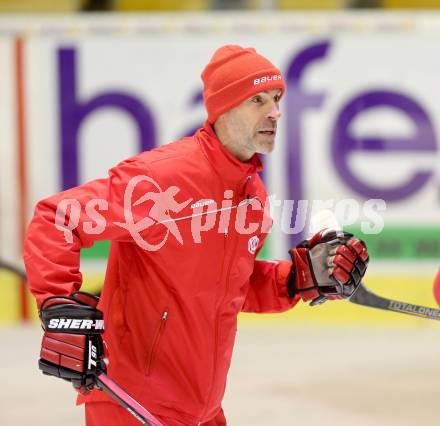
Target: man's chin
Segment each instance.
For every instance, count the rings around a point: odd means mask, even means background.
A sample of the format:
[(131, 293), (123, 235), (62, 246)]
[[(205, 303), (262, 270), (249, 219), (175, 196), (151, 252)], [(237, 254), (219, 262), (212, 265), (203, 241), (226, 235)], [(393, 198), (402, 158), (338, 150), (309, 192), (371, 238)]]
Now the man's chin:
[(262, 154), (268, 154), (272, 152), (274, 148), (275, 144), (275, 142), (273, 139), (271, 142), (267, 141), (264, 143), (260, 143), (258, 146), (257, 153)]

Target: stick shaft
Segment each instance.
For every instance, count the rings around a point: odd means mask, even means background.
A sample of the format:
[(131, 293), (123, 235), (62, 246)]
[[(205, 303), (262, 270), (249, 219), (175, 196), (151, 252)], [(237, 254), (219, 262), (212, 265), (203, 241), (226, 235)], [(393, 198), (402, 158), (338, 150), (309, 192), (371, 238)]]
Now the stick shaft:
[(150, 426), (165, 426), (158, 420), (146, 409), (142, 405), (129, 395), (118, 385), (104, 373), (100, 373), (97, 378), (98, 386), (109, 394), (114, 399), (131, 413), (142, 424)]
[(391, 311), (433, 320), (440, 321), (440, 310), (438, 309), (402, 302), (395, 300), (382, 297), (377, 295), (369, 290), (362, 284), (360, 284), (353, 295), (348, 300), (353, 303), (360, 305), (367, 306), (379, 309)]

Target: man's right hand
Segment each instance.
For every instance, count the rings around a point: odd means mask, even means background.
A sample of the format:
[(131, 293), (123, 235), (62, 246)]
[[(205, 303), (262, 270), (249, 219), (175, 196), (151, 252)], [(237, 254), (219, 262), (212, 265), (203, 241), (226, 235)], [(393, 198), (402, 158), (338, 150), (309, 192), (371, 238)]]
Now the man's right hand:
[(93, 388), (96, 384), (96, 374), (98, 370), (105, 371), (104, 354), (104, 348), (101, 335), (104, 331), (103, 313), (96, 308), (99, 298), (84, 292), (76, 292), (68, 296), (51, 296), (44, 300), (40, 308), (40, 316), (44, 331), (39, 363), (39, 368), (46, 374), (61, 378), (71, 382), (81, 393), (85, 393)]

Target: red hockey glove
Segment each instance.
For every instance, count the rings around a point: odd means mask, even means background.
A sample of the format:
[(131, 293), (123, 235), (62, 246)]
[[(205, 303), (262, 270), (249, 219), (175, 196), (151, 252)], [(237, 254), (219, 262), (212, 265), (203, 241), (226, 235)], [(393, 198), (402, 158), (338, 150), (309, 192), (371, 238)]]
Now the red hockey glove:
[(352, 234), (341, 231), (336, 231), (325, 229), (315, 234), (310, 240), (305, 240), (289, 252), (293, 262), (290, 279), (288, 285), (289, 297), (299, 294), (304, 301), (311, 301), (311, 306), (330, 300), (349, 298), (360, 283), (367, 269), (369, 258), (365, 243), (360, 240), (353, 238)]
[(44, 331), (39, 363), (39, 368), (46, 374), (61, 378), (71, 382), (82, 394), (92, 390), (96, 383), (96, 374), (98, 370), (105, 371), (104, 354), (104, 349), (101, 335), (104, 330), (104, 324), (102, 312), (96, 308), (99, 298), (84, 292), (76, 292), (68, 296), (52, 296), (44, 300), (40, 308), (40, 316)]

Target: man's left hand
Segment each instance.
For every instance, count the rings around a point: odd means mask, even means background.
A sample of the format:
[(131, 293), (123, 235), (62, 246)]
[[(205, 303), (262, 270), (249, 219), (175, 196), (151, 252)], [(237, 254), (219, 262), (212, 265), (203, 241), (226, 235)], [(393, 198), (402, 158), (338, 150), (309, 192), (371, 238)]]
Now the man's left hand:
[(322, 303), (328, 300), (342, 299), (350, 297), (355, 291), (367, 269), (369, 258), (365, 243), (347, 232), (325, 229), (315, 234), (311, 239), (304, 241), (289, 251), (293, 263), (291, 276), (288, 284), (289, 296), (293, 297), (299, 294), (304, 301), (311, 301), (311, 305)]

